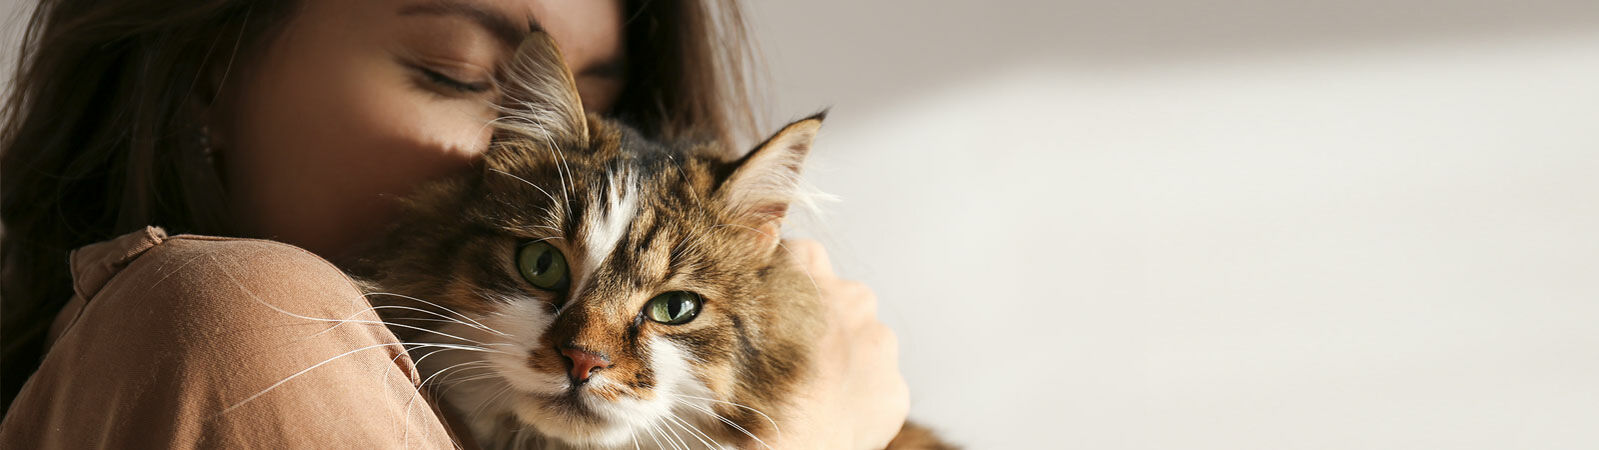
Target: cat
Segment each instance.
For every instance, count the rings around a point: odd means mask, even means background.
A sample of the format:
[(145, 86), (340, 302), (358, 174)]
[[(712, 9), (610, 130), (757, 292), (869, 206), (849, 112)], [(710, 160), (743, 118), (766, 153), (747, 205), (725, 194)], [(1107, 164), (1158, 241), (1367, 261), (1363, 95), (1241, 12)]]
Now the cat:
[[(535, 31), (502, 69), (498, 82), (511, 102), (497, 125), (495, 139), (476, 172), (426, 185), (405, 201), (404, 213), (355, 271), (386, 324), (409, 346), (427, 389), (464, 422), (465, 432), (483, 448), (758, 448), (780, 432), (777, 423), (817, 355), (812, 343), (824, 329), (818, 287), (793, 261), (778, 238), (782, 220), (799, 193), (800, 170), (825, 114), (794, 121), (741, 159), (726, 161), (709, 155), (724, 154), (716, 142), (660, 143), (619, 122), (584, 113), (573, 79), (549, 35)], [(894, 448), (948, 448), (920, 428), (907, 424)]]

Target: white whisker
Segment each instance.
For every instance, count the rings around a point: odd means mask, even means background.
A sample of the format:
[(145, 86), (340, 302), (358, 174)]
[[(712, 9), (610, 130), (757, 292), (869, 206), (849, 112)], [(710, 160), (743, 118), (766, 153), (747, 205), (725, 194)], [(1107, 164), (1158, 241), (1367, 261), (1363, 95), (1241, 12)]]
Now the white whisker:
[[(473, 363), (474, 362), (467, 362), (448, 367), (432, 374), (418, 384), (425, 387), (433, 378), (445, 373), (454, 368)], [(408, 400), (403, 417), (409, 417), (412, 409), (414, 407), (416, 399), (422, 398), (421, 390), (418, 390), (418, 395)], [(403, 448), (409, 448), (408, 444), (409, 440), (409, 428), (406, 428), (402, 436), (403, 442)], [(423, 440), (427, 439), (429, 435), (424, 435)], [(423, 399), (425, 403), (428, 400)]]
[(685, 450), (676, 442), (672, 440), (672, 436), (668, 435), (666, 430), (661, 427), (659, 423), (650, 423), (649, 426), (654, 429), (660, 432), (661, 439), (665, 440), (674, 450)]
[(381, 305), (372, 307), (373, 310), (384, 309), (396, 309), (409, 310), (433, 315), (441, 319), (405, 318), (408, 320), (433, 320), (444, 321), (482, 330), (494, 332), (498, 331), (483, 325), (476, 323), (470, 323), (461, 321), (436, 312), (414, 307), (399, 305)]
[(673, 399), (683, 404), (706, 413), (724, 423), (743, 433), (747, 436), (755, 440), (763, 446), (772, 450), (771, 446), (748, 430), (741, 426), (707, 408), (686, 401)]
[(674, 414), (669, 413), (663, 418), (676, 423), (709, 449), (716, 449), (719, 447), (709, 443), (706, 439), (714, 440), (694, 426), (683, 419), (678, 417)]
[(646, 428), (640, 428), (648, 432), (650, 437), (654, 442), (657, 449), (662, 449), (666, 447), (662, 445), (661, 440), (657, 436), (657, 432), (653, 426), (646, 424)]
[[(296, 315), (285, 311), (286, 314), (290, 314), (303, 319), (316, 321), (339, 322), (339, 326), (345, 323), (370, 324), (375, 324), (414, 330), (418, 331), (431, 333), (483, 346), (498, 345), (512, 345), (502, 343), (490, 344), (426, 328), (394, 323), (383, 321), (358, 320), (354, 319), (327, 319)], [(313, 337), (334, 329), (330, 328), (312, 335)]]
[(688, 450), (689, 445), (676, 430), (673, 426), (674, 423), (670, 421), (660, 422), (660, 423), (671, 435), (677, 439), (683, 449)]
[(385, 292), (371, 292), (364, 295), (370, 296), (373, 295), (380, 295), (400, 297), (429, 305), (454, 314), (476, 325), (482, 329), (493, 332), (500, 335), (509, 337), (510, 335), (486, 326), (464, 314), (431, 302), (417, 298), (401, 294)]
[(508, 384), (504, 384), (497, 392), (487, 398), (476, 408), (471, 416), (477, 416), (483, 411), (487, 409), (488, 405), (497, 402), (499, 398), (511, 392), (512, 385)]
[(668, 393), (667, 395), (714, 402), (742, 408), (753, 412), (765, 418), (773, 427), (780, 438), (781, 436), (781, 431), (775, 420), (763, 412), (754, 408), (744, 405), (736, 403), (709, 398), (680, 394)]
[(421, 344), (397, 342), (393, 343), (384, 343), (365, 346), (340, 354), (301, 370), (234, 404), (221, 411), (217, 415), (224, 415), (290, 381), (314, 369), (349, 355), (365, 350), (395, 345), (405, 346), (409, 345), (449, 347), (476, 351), (506, 353), (493, 350), (449, 344)]

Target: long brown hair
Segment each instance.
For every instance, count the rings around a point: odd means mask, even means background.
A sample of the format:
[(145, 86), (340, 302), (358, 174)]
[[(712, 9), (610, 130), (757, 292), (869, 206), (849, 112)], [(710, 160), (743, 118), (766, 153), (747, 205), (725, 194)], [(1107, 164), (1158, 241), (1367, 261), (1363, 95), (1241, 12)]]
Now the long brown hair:
[[(7, 408), (42, 356), (44, 338), (52, 320), (72, 294), (67, 255), (70, 250), (150, 225), (164, 226), (171, 233), (237, 235), (224, 202), (224, 185), (204, 154), (201, 126), (218, 80), (247, 65), (249, 55), (270, 42), (279, 26), (292, 16), (297, 2), (277, 0), (219, 0), (188, 2), (153, 0), (41, 0), (29, 19), (0, 127), (0, 388), (0, 410)], [(629, 53), (628, 82), (612, 112), (649, 133), (672, 137), (707, 137), (736, 141), (750, 137), (757, 119), (749, 74), (755, 62), (737, 0), (626, 0), (624, 34)]]

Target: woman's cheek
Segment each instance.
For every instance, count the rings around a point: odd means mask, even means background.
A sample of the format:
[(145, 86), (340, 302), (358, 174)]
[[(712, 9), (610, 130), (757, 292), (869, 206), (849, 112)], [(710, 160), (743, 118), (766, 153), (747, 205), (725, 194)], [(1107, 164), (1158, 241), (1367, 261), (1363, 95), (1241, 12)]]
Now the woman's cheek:
[(487, 147), (491, 132), (486, 125), (489, 119), (466, 108), (461, 101), (444, 101), (413, 92), (372, 98), (372, 107), (365, 111), (354, 111), (351, 116), (367, 119), (342, 139), (347, 146), (327, 151), (335, 159), (328, 166), (344, 168), (327, 173), (326, 186), (334, 187), (325, 192), (329, 199), (339, 202), (321, 217), (336, 218), (343, 224), (340, 229), (327, 231), (335, 238), (326, 243), (330, 251), (324, 256), (337, 257), (382, 231), (383, 226), (397, 213), (398, 200), (425, 183), (458, 174), (471, 168), (473, 162)]
[[(378, 233), (396, 211), (396, 200), (423, 183), (464, 171), (487, 146), (490, 131), (485, 125), (492, 116), (486, 102), (445, 97), (418, 88), (415, 80), (393, 63), (376, 58), (366, 70), (354, 70), (345, 77), (332, 77), (326, 72), (314, 75), (317, 79), (274, 84), (288, 89), (264, 89), (252, 103), (254, 116), (241, 121), (238, 158), (229, 159), (230, 178), (236, 180), (235, 204), (248, 209), (238, 215), (253, 234), (301, 246), (336, 261)], [(345, 67), (359, 66), (345, 59)], [(290, 81), (299, 74), (285, 74)]]

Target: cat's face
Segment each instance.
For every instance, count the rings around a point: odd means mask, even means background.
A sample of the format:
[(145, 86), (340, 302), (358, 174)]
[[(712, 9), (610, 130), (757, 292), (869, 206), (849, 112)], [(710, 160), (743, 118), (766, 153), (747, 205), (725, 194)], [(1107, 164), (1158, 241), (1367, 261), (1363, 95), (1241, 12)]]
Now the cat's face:
[(580, 109), (566, 105), (570, 111), (523, 116), (529, 129), (506, 132), (487, 156), (482, 172), (435, 185), (411, 201), (411, 209), (371, 261), (375, 303), (401, 339), (418, 344), (412, 352), (431, 390), (460, 412), (481, 440), (544, 436), (575, 445), (626, 446), (690, 439), (724, 440), (745, 430), (766, 430), (764, 413), (775, 414), (787, 389), (804, 374), (818, 318), (814, 287), (790, 265), (775, 236), (793, 192), (799, 166), (820, 118), (795, 122), (741, 161), (723, 162), (698, 156), (719, 152), (657, 144), (614, 122), (582, 117)]

